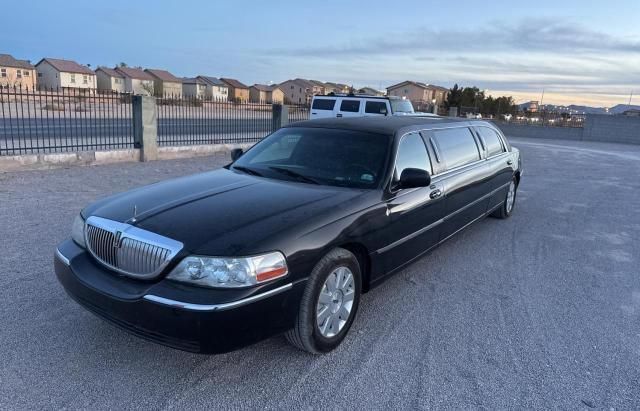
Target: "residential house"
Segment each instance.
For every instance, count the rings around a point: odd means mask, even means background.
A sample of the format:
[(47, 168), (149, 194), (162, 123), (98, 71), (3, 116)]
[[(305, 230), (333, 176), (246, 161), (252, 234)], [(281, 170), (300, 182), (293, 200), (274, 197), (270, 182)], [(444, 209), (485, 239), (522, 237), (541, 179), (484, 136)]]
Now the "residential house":
[(197, 78), (204, 81), (207, 86), (205, 91), (207, 99), (210, 99), (218, 101), (222, 100), (226, 101), (229, 97), (229, 87), (223, 82), (219, 79), (215, 77), (199, 75)]
[(9, 86), (16, 87), (20, 87), (24, 89), (32, 90), (36, 88), (36, 69), (29, 61), (16, 59), (10, 55), (6, 54), (0, 54), (0, 87), (5, 87)]
[(115, 69), (104, 67), (98, 67), (95, 72), (97, 79), (97, 86), (98, 90), (103, 91), (125, 92), (125, 77)]
[(178, 98), (182, 96), (182, 80), (165, 70), (155, 69), (146, 69), (145, 72), (151, 75), (154, 79), (154, 91), (156, 96), (163, 97), (176, 97)]
[(245, 85), (239, 81), (235, 79), (227, 78), (219, 78), (227, 86), (229, 91), (228, 98), (230, 101), (239, 102), (245, 102), (249, 101), (249, 87)]
[(149, 74), (140, 68), (124, 67), (117, 67), (115, 70), (124, 77), (124, 85), (125, 83), (124, 92), (131, 93), (137, 95), (145, 95), (149, 96), (154, 94), (155, 85), (154, 84), (154, 78)]
[(364, 87), (357, 90), (357, 93), (362, 94), (374, 96), (384, 96), (384, 92), (378, 90), (370, 87)]
[(439, 86), (412, 81), (406, 81), (387, 87), (387, 95), (401, 97), (408, 99), (416, 106), (427, 104), (432, 104), (435, 98), (435, 104), (439, 106), (443, 104), (448, 94), (449, 90), (446, 88)]
[(284, 100), (287, 102), (297, 104), (307, 104), (310, 102), (314, 95), (324, 93), (323, 87), (321, 87), (317, 84), (312, 83), (311, 81), (299, 78), (288, 80), (278, 85), (284, 94)]
[(96, 75), (92, 70), (85, 66), (81, 65), (74, 61), (60, 59), (44, 58), (35, 65), (38, 78), (37, 82), (40, 87), (49, 88), (57, 88), (95, 89), (97, 85)]
[(332, 93), (337, 94), (345, 94), (350, 92), (351, 88), (351, 87), (345, 84), (340, 83), (326, 82), (325, 85), (325, 90), (326, 94)]
[(250, 92), (250, 101), (252, 102), (259, 103), (282, 104), (284, 100), (284, 94), (280, 88), (276, 85), (271, 85), (255, 84), (249, 88)]
[(325, 83), (315, 80), (310, 79), (309, 82), (311, 82), (314, 86), (313, 91), (315, 96), (317, 94), (321, 95), (323, 94), (327, 94), (327, 87)]
[(203, 79), (197, 78), (182, 78), (182, 94), (186, 97), (196, 98), (200, 99), (204, 99), (208, 96), (206, 94), (207, 88), (207, 83)]

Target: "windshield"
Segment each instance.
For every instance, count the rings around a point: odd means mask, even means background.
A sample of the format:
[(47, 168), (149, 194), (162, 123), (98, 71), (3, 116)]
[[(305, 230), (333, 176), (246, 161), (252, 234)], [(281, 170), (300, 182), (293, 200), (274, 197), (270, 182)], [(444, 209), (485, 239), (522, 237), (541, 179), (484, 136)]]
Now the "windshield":
[(411, 101), (404, 99), (390, 99), (390, 101), (391, 107), (394, 113), (414, 113), (414, 109), (412, 105)]
[(280, 129), (257, 144), (234, 163), (231, 168), (240, 172), (272, 178), (316, 184), (362, 188), (377, 188), (382, 177), (392, 138), (382, 135), (347, 130), (293, 127)]

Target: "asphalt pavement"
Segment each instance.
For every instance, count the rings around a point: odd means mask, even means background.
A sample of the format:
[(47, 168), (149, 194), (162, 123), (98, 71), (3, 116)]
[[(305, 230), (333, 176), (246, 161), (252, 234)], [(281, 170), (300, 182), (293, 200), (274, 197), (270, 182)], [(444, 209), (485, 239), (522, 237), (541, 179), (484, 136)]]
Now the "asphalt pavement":
[(599, 143), (512, 139), (513, 145), (521, 149), (525, 169), (512, 218), (505, 220), (487, 219), (472, 226), (364, 296), (353, 329), (338, 350), (323, 356), (311, 356), (288, 345), (281, 336), (235, 352), (216, 356), (190, 354), (147, 342), (109, 325), (74, 303), (57, 283), (52, 264), (55, 245), (69, 235), (72, 220), (83, 205), (106, 195), (168, 178), (220, 167), (227, 159), (213, 157), (0, 174), (0, 224), (2, 237), (0, 259), (0, 409), (259, 408), (280, 409), (517, 408), (640, 409), (640, 147)]

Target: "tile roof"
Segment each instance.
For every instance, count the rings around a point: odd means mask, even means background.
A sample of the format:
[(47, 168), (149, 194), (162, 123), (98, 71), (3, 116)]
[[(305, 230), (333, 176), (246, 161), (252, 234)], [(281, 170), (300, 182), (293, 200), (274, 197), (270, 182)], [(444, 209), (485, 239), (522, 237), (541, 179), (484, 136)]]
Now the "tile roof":
[(248, 86), (245, 85), (239, 81), (234, 79), (228, 78), (220, 78), (221, 81), (225, 83), (234, 88), (248, 89)]
[(277, 85), (270, 85), (258, 84), (254, 84), (252, 87), (260, 91), (270, 92), (278, 88)]
[(35, 65), (37, 66), (46, 61), (58, 71), (60, 72), (77, 73), (81, 74), (96, 75), (92, 70), (85, 66), (81, 65), (74, 61), (68, 60), (48, 58), (44, 58)]
[(7, 67), (17, 68), (30, 69), (36, 68), (26, 60), (19, 60), (8, 54), (0, 54), (0, 66)]
[(181, 80), (183, 84), (207, 84), (205, 80), (199, 77), (191, 78), (185, 78), (187, 77), (181, 79)]
[(121, 74), (126, 78), (129, 78), (141, 80), (149, 80), (153, 81), (155, 79), (151, 75), (145, 72), (144, 70), (135, 68), (127, 67), (117, 67), (115, 70)]
[(215, 77), (200, 75), (196, 77), (199, 78), (203, 80), (207, 83), (211, 85), (218, 86), (228, 86), (223, 82)]
[(120, 73), (115, 70), (117, 69), (112, 69), (107, 67), (103, 67), (101, 66), (96, 69), (96, 72), (99, 71), (99, 70), (112, 77), (123, 78), (125, 77)]
[(169, 72), (165, 70), (157, 69), (147, 69), (144, 71), (148, 73), (159, 80), (166, 82), (174, 82), (179, 83), (182, 81), (181, 80)]

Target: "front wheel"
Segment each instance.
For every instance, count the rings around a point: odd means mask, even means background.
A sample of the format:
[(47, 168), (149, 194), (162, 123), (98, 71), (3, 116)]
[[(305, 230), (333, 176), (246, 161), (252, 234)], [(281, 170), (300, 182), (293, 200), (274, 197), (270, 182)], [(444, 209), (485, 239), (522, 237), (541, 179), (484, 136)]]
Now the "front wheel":
[(504, 201), (500, 208), (493, 212), (492, 215), (497, 218), (505, 219), (509, 217), (512, 213), (514, 208), (517, 190), (517, 181), (515, 176), (511, 182), (510, 182), (506, 196)]
[(298, 348), (314, 354), (328, 352), (336, 348), (344, 339), (354, 320), (359, 304), (362, 284), (360, 268), (356, 257), (346, 249), (336, 248), (323, 257), (313, 270), (302, 298), (298, 314), (294, 328), (285, 334), (288, 341)]

